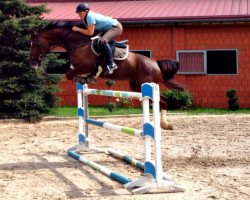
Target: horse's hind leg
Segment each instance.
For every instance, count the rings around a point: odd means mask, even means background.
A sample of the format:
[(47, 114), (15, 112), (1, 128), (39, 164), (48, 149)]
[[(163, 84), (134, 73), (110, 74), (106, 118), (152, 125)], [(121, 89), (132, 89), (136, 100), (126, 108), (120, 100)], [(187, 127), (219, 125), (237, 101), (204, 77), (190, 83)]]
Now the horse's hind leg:
[(136, 82), (131, 80), (130, 83), (130, 89), (136, 92), (141, 92), (141, 84), (139, 84)]
[[(172, 130), (173, 128), (171, 124), (167, 122), (166, 116), (167, 104), (167, 98), (161, 95), (160, 98), (160, 105), (161, 115), (161, 119), (160, 123), (161, 127), (162, 128), (166, 130)], [(134, 81), (130, 81), (130, 86), (131, 90), (138, 92), (141, 92), (141, 84), (138, 83)]]
[(160, 95), (160, 103), (161, 117), (160, 124), (163, 129), (168, 130), (172, 130), (173, 128), (171, 124), (167, 122), (166, 116), (167, 108), (167, 101), (168, 101), (167, 97), (165, 97), (162, 95)]

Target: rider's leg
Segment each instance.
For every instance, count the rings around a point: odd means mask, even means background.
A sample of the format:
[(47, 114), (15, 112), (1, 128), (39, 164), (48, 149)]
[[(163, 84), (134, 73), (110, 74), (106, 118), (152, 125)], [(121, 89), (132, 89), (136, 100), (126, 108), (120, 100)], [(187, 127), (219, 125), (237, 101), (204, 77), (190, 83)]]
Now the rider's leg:
[(113, 61), (113, 56), (112, 51), (109, 44), (107, 44), (111, 41), (114, 41), (116, 37), (120, 36), (122, 34), (123, 28), (121, 24), (119, 22), (118, 24), (106, 32), (101, 38), (100, 42), (102, 46), (104, 55), (107, 60), (107, 65), (108, 73), (111, 74), (113, 73), (113, 70), (117, 68), (117, 66)]
[(113, 72), (113, 70), (117, 69), (117, 65), (113, 62), (113, 56), (111, 48), (109, 44), (105, 41), (101, 41), (102, 47), (102, 54), (103, 52), (105, 59), (106, 57), (107, 70), (108, 70), (107, 72), (108, 74), (112, 74)]

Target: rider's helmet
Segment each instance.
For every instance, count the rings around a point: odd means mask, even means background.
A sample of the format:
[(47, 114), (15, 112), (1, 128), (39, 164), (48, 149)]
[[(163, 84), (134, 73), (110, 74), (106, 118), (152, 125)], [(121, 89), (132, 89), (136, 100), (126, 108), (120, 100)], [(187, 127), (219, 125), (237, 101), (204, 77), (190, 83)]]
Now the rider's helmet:
[(78, 5), (76, 9), (76, 13), (78, 13), (82, 11), (89, 11), (90, 9), (87, 3), (82, 3)]

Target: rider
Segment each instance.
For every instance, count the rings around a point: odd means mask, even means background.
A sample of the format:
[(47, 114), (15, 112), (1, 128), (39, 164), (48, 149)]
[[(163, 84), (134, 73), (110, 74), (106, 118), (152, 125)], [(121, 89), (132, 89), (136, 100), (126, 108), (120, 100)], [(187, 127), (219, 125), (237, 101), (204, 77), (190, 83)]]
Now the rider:
[(95, 30), (96, 31), (101, 32), (100, 44), (101, 44), (103, 51), (103, 53), (107, 61), (107, 72), (108, 74), (112, 74), (114, 70), (118, 68), (116, 64), (113, 61), (113, 57), (111, 48), (109, 44), (109, 42), (116, 40), (114, 39), (116, 38), (122, 34), (123, 30), (121, 23), (119, 23), (117, 19), (115, 19), (90, 11), (88, 4), (84, 3), (82, 3), (77, 6), (76, 11), (78, 14), (80, 18), (85, 24), (87, 28), (88, 29), (82, 29), (78, 27), (74, 26), (73, 26), (72, 30), (77, 31), (83, 34), (88, 36), (92, 36), (93, 35)]

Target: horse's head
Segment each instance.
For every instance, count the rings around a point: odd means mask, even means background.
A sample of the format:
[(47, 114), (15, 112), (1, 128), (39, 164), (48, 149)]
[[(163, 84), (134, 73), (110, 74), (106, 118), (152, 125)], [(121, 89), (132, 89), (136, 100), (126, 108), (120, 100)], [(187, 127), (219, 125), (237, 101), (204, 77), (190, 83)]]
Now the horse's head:
[(41, 63), (50, 49), (50, 44), (48, 40), (42, 32), (34, 31), (32, 31), (31, 36), (31, 48), (30, 57), (29, 61), (32, 68), (37, 69), (41, 64)]
[(52, 22), (46, 26), (36, 31), (32, 31), (31, 36), (32, 41), (31, 43), (30, 64), (34, 69), (38, 68), (48, 52), (49, 52), (51, 46), (62, 46), (70, 53), (71, 50), (81, 46), (90, 42), (90, 38), (81, 34), (81, 33), (76, 32), (72, 31), (72, 26), (77, 26), (82, 28), (86, 28), (84, 24), (82, 23), (65, 22), (61, 21), (54, 21), (56, 22)]

